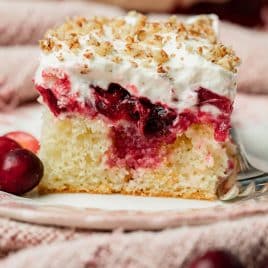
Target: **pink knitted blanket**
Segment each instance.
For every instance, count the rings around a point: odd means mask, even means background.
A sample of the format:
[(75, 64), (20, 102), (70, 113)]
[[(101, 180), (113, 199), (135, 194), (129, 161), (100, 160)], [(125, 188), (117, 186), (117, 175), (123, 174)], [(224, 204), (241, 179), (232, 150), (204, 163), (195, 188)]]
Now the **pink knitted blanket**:
[(121, 9), (112, 6), (108, 6), (91, 2), (90, 3), (79, 1), (70, 1), (66, 2), (62, 1), (31, 1), (0, 1), (0, 46), (29, 44), (34, 45), (40, 40), (48, 29), (65, 21), (68, 17), (81, 16), (87, 16), (87, 17), (100, 15), (105, 16), (115, 16), (124, 13)]
[(22, 249), (19, 253), (12, 254), (0, 262), (0, 267), (13, 268), (27, 268), (32, 267), (39, 268), (66, 267), (70, 268), (95, 267), (142, 267), (146, 268), (157, 267), (179, 267), (184, 268), (193, 257), (203, 253), (208, 249), (217, 248), (226, 248), (238, 256), (247, 268), (258, 268), (265, 264), (268, 257), (268, 215), (262, 215), (235, 221), (220, 222), (207, 226), (186, 227), (158, 232), (139, 232), (125, 233), (121, 231), (116, 231), (112, 233), (94, 233), (49, 227), (42, 227), (0, 219), (0, 253), (4, 255), (11, 251)]

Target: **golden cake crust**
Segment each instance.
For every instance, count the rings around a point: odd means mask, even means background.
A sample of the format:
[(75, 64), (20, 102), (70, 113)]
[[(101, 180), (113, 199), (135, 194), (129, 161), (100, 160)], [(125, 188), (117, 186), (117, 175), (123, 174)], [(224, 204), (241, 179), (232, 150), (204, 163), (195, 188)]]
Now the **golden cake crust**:
[(140, 191), (132, 191), (134, 192), (123, 190), (119, 192), (113, 190), (108, 187), (107, 186), (107, 191), (103, 191), (103, 188), (99, 189), (82, 189), (84, 190), (68, 187), (64, 189), (59, 189), (47, 188), (43, 185), (44, 186), (40, 186), (38, 190), (40, 194), (64, 193), (78, 193), (101, 194), (121, 194), (125, 195), (142, 196), (161, 197), (180, 198), (191, 199), (204, 200), (208, 200), (212, 201), (217, 199), (217, 195), (198, 189), (190, 189), (187, 191), (186, 189), (182, 189), (178, 190), (175, 192), (161, 192), (155, 193)]

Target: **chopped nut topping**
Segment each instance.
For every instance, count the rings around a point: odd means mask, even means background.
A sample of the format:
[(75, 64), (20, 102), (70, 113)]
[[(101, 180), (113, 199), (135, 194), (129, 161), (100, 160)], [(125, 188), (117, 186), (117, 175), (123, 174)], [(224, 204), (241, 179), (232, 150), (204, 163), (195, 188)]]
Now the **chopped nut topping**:
[(118, 57), (120, 56), (116, 56), (114, 57), (113, 57), (112, 61), (115, 63), (120, 64), (122, 62), (122, 58)]
[(64, 58), (62, 53), (60, 53), (57, 57), (59, 61), (64, 61)]
[(181, 22), (178, 24), (177, 30), (178, 34), (185, 33), (187, 32), (185, 25)]
[(96, 46), (96, 47), (100, 46), (100, 42), (97, 41), (97, 39), (91, 36), (87, 43), (88, 43), (89, 46)]
[(160, 50), (153, 52), (154, 60), (159, 64), (161, 64), (167, 62), (169, 59), (169, 57), (167, 53), (162, 49), (159, 51)]
[(126, 38), (126, 42), (132, 44), (130, 43), (134, 43), (134, 38), (131, 36), (127, 36)]
[(193, 53), (194, 50), (192, 46), (186, 46), (187, 51), (191, 53)]
[(75, 22), (78, 26), (79, 27), (83, 27), (83, 25), (88, 21), (86, 19), (82, 17), (78, 17)]
[(138, 66), (138, 64), (134, 61), (130, 61), (130, 62), (134, 68), (137, 68)]
[(228, 70), (230, 70), (234, 72), (237, 72), (236, 68), (240, 63), (240, 59), (236, 56), (235, 55), (233, 50), (229, 48), (228, 48), (223, 45), (219, 43), (219, 44), (214, 45), (209, 51), (209, 54), (205, 57), (209, 60), (214, 63), (219, 65)]
[(71, 50), (74, 50), (80, 48), (79, 38), (77, 34), (75, 33), (70, 33), (70, 37), (67, 41), (68, 45)]
[[(217, 64), (230, 71), (235, 72), (240, 61), (232, 50), (218, 43), (216, 34), (214, 28), (214, 19), (210, 16), (199, 16), (191, 22), (184, 22), (175, 16), (171, 17), (164, 21), (152, 21), (145, 16), (131, 11), (128, 16), (131, 19), (119, 18), (108, 18), (96, 17), (92, 19), (88, 19), (81, 17), (68, 21), (61, 26), (48, 32), (45, 39), (40, 42), (40, 46), (44, 53), (49, 53), (54, 51), (61, 52), (62, 49), (69, 49), (71, 53), (82, 52), (83, 57), (90, 60), (96, 57), (109, 57), (114, 63), (121, 63), (124, 57), (134, 66), (138, 65), (155, 67), (157, 72), (168, 71), (168, 63), (163, 70), (162, 64), (167, 63), (172, 58), (177, 56), (173, 50), (170, 56), (167, 49), (171, 41), (174, 42), (176, 50), (186, 49), (189, 53), (198, 55), (213, 63)], [(57, 53), (57, 58), (62, 61), (64, 56)], [(123, 41), (122, 45), (118, 47), (116, 41)], [(154, 64), (151, 65), (153, 59)]]
[(142, 64), (142, 66), (146, 68), (150, 68), (151, 66), (151, 61), (144, 61)]
[(110, 55), (113, 49), (113, 45), (109, 42), (108, 43), (107, 41), (103, 43), (98, 46), (95, 51), (96, 51), (97, 54), (101, 56), (107, 56), (109, 53)]
[(53, 40), (50, 38), (47, 39), (39, 41), (41, 49), (45, 52), (47, 53), (51, 51), (54, 48), (55, 44), (54, 40)]
[(158, 65), (157, 70), (158, 73), (166, 73), (167, 72), (162, 65)]
[(143, 49), (140, 47), (139, 46), (137, 43), (132, 43), (134, 44), (126, 44), (125, 49), (126, 53), (131, 56), (135, 58), (143, 58), (145, 57), (145, 53)]
[(115, 27), (121, 27), (125, 25), (126, 23), (124, 19), (119, 19), (115, 21)]
[(86, 51), (83, 55), (84, 57), (88, 59), (92, 59), (94, 56), (92, 52), (88, 51)]
[(197, 53), (200, 55), (202, 55), (203, 51), (203, 48), (202, 47), (198, 47), (197, 49)]
[(156, 22), (152, 22), (149, 26), (149, 27), (152, 32), (153, 33), (157, 33), (161, 31), (162, 30), (161, 25), (161, 24)]
[(144, 41), (146, 38), (146, 31), (145, 30), (141, 30), (137, 32), (137, 37), (139, 41)]
[(87, 64), (86, 64), (81, 68), (80, 73), (84, 75), (89, 73), (90, 72), (89, 68)]

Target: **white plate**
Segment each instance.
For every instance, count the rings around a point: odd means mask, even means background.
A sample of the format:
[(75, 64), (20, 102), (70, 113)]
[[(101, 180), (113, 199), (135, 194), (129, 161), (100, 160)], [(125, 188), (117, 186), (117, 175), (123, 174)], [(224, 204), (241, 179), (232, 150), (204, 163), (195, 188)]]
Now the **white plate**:
[(33, 197), (31, 198), (19, 197), (2, 192), (0, 192), (0, 216), (31, 223), (88, 229), (103, 230), (112, 230), (118, 228), (128, 230), (159, 230), (167, 228), (181, 227), (187, 225), (201, 225), (223, 220), (237, 219), (248, 216), (253, 216), (265, 213), (268, 213), (268, 200), (260, 202), (253, 201), (224, 204), (217, 202), (212, 202), (188, 200), (161, 198), (149, 198), (113, 195), (67, 194), (49, 195), (42, 197)]
[(219, 201), (208, 201), (192, 200), (172, 198), (148, 197), (130, 196), (117, 194), (109, 195), (79, 193), (77, 194), (48, 194), (48, 195), (32, 197), (31, 201), (39, 205), (58, 205), (69, 206), (77, 208), (93, 208), (106, 210), (113, 211), (120, 211), (124, 210), (131, 211), (155, 212), (164, 211), (185, 211), (191, 209), (197, 209), (214, 207), (218, 205), (224, 205)]

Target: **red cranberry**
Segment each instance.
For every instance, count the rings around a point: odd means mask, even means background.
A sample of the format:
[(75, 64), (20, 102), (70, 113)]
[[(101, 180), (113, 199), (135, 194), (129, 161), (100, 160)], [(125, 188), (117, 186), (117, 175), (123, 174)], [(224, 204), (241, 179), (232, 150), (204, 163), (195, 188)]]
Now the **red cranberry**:
[(129, 118), (134, 121), (139, 121), (141, 117), (141, 108), (139, 102), (133, 98), (130, 98), (127, 102), (123, 103), (122, 102), (122, 107), (126, 112)]
[(111, 83), (106, 91), (98, 87), (91, 86), (95, 89), (95, 105), (98, 112), (113, 120), (117, 121), (123, 119), (131, 121), (132, 122), (143, 121), (145, 122), (141, 122), (144, 127), (144, 133), (147, 135), (163, 135), (167, 133), (173, 122), (177, 116), (177, 113), (171, 109), (163, 107), (163, 105), (159, 104), (154, 104), (149, 100), (145, 98), (139, 98), (131, 95), (128, 91), (117, 84)]
[(15, 132), (10, 132), (5, 135), (5, 137), (7, 137), (15, 141), (19, 144), (24, 148), (33, 152), (33, 153), (37, 153), (38, 152), (40, 147), (39, 142), (35, 137), (28, 133), (21, 131), (13, 131)]
[(237, 268), (242, 268), (244, 267), (237, 257), (236, 257), (232, 254), (229, 252), (222, 250), (216, 250), (212, 251), (209, 251), (200, 257), (196, 258), (188, 267), (189, 268)]
[(21, 195), (33, 189), (40, 181), (43, 175), (44, 168), (42, 163), (36, 155), (29, 151), (25, 149), (16, 149), (7, 153), (0, 164), (0, 189), (7, 192), (12, 194)]
[(3, 160), (3, 158), (9, 151), (20, 148), (22, 147), (15, 141), (7, 137), (2, 136), (1, 138), (0, 136), (0, 163), (2, 158)]
[(116, 99), (118, 100), (122, 100), (130, 98), (130, 93), (125, 89), (118, 84), (115, 83), (111, 83), (108, 88), (107, 92), (111, 95)]
[(98, 112), (113, 120), (128, 119), (134, 119), (139, 116), (134, 111), (136, 107), (136, 101), (130, 96), (129, 92), (117, 84), (111, 83), (106, 91), (98, 87), (95, 87), (95, 97), (96, 101), (95, 105)]
[(177, 116), (176, 112), (170, 109), (165, 108), (160, 105), (154, 105), (150, 112), (147, 121), (145, 122), (144, 133), (148, 135), (165, 135), (169, 130)]

